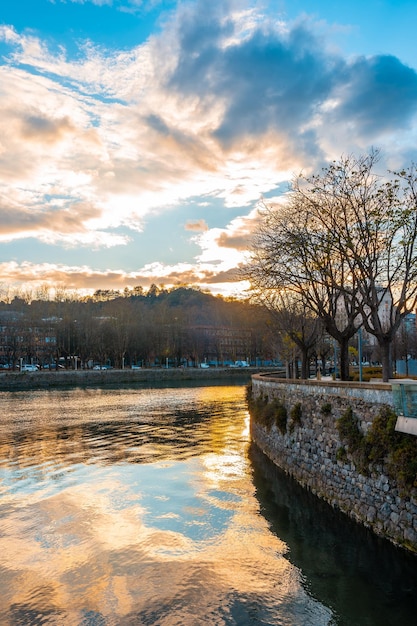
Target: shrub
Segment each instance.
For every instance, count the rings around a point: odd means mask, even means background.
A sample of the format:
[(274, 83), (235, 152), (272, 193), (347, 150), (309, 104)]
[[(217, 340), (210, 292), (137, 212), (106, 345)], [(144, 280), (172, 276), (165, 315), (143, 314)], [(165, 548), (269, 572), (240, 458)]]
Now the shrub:
[(300, 426), (302, 422), (301, 420), (302, 414), (302, 407), (301, 403), (296, 403), (292, 408), (290, 412), (290, 416), (291, 420), (289, 428), (290, 428), (290, 432), (294, 432), (293, 431), (296, 426)]
[(350, 452), (353, 454), (358, 451), (363, 443), (364, 436), (359, 427), (357, 418), (354, 416), (352, 408), (349, 406), (341, 416), (337, 422), (337, 427), (341, 440), (347, 443)]
[[(382, 378), (382, 367), (376, 366), (370, 367), (362, 367), (362, 382), (369, 382), (371, 378)], [(359, 371), (354, 371), (351, 375), (350, 379), (354, 381), (359, 381)]]
[(321, 413), (324, 415), (328, 415), (331, 413), (332, 409), (331, 405), (330, 403), (326, 403), (322, 405), (321, 409)]
[(254, 398), (251, 390), (247, 389), (247, 394), (249, 411), (253, 420), (258, 423), (264, 426), (269, 430), (274, 423), (283, 435), (286, 431), (287, 423), (287, 410), (284, 404), (280, 401), (276, 399), (270, 401), (267, 395), (261, 395), (256, 398)]
[(274, 408), (275, 410), (275, 422), (277, 427), (281, 433), (281, 434), (285, 434), (287, 426), (287, 410), (284, 404), (277, 401)]
[(401, 489), (406, 490), (409, 488), (417, 487), (417, 447), (415, 438), (411, 435), (405, 435), (401, 442), (391, 452), (388, 458), (388, 469), (389, 475), (393, 476)]
[(340, 461), (344, 463), (347, 461), (347, 454), (346, 450), (344, 446), (340, 446), (342, 447), (339, 447), (336, 453), (336, 460)]
[(395, 427), (397, 416), (390, 407), (383, 407), (380, 412), (375, 418), (366, 436), (362, 432), (350, 406), (337, 422), (337, 426), (341, 441), (347, 444), (349, 454), (357, 467), (363, 474), (367, 474), (372, 466), (384, 464), (384, 470), (390, 478), (396, 482), (400, 490), (405, 491), (417, 486), (417, 439), (410, 435), (396, 432)]
[(301, 403), (296, 403), (292, 408), (290, 414), (290, 416), (293, 422), (297, 424), (301, 424), (302, 411), (302, 407)]
[(400, 434), (395, 431), (395, 427), (397, 416), (389, 407), (383, 407), (378, 416), (375, 417), (367, 436), (367, 440), (369, 444), (369, 460), (374, 463), (382, 463), (391, 450), (395, 449), (402, 437)]

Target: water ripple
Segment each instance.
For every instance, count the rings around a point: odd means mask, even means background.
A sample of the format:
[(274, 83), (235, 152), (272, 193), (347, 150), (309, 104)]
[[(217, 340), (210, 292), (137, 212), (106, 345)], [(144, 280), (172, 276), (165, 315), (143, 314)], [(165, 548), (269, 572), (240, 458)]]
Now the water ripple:
[(251, 454), (244, 387), (205, 387), (148, 389), (41, 391), (22, 394), (1, 394), (3, 414), (0, 420), (0, 622), (4, 626), (48, 624), (55, 626), (200, 625), (238, 626), (255, 625), (322, 626), (333, 624), (350, 625), (333, 610), (331, 601), (323, 603), (308, 590), (313, 579), (307, 581), (288, 546), (285, 525), (276, 533), (266, 510), (277, 497), (272, 486), (265, 495), (261, 486), (269, 485), (268, 473)]

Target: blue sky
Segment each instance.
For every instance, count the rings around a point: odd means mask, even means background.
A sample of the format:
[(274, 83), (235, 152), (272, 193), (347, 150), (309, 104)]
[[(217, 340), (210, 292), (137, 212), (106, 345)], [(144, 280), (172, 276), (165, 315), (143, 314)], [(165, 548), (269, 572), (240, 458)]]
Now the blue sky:
[(236, 268), (242, 263), (258, 219), (257, 208), (260, 198), (278, 199), (294, 173), (313, 171), (345, 153), (362, 154), (374, 147), (381, 149), (383, 167), (394, 169), (416, 161), (417, 69), (416, 39), (417, 3), (413, 0), (352, 0), (348, 3), (329, 0), (202, 1), (116, 0), (3, 0), (0, 13), (0, 295), (20, 290), (35, 293), (39, 286), (63, 287), (80, 293), (137, 286), (191, 284), (223, 294), (240, 294), (243, 287), (236, 282)]

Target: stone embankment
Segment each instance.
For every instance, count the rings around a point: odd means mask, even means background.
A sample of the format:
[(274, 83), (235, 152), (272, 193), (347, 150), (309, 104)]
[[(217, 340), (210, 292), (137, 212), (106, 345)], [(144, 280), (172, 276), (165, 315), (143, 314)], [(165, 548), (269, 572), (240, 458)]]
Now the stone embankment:
[[(343, 447), (336, 424), (349, 407), (357, 417), (362, 431), (365, 435), (383, 406), (392, 407), (391, 385), (380, 383), (344, 383), (332, 381), (288, 381), (276, 379), (267, 375), (260, 374), (252, 376), (252, 394), (255, 399), (260, 396), (277, 399), (286, 408), (288, 419), (286, 427), (280, 430), (275, 423), (269, 428), (251, 418), (251, 433), (253, 441), (273, 462), (318, 496), (372, 530), (377, 534), (417, 554), (417, 491), (403, 494), (393, 479), (384, 474), (384, 466), (375, 466), (369, 475), (361, 474), (349, 456), (339, 454)], [(297, 420), (291, 421), (291, 415), (297, 414)], [(297, 412), (292, 410), (297, 405)]]
[(32, 389), (49, 389), (65, 387), (104, 386), (139, 384), (182, 383), (180, 382), (196, 381), (205, 384), (211, 381), (232, 381), (249, 382), (251, 374), (258, 372), (260, 368), (212, 368), (208, 369), (192, 368), (156, 368), (133, 370), (127, 369), (91, 370), (71, 370), (24, 372), (0, 371), (0, 391), (18, 391)]

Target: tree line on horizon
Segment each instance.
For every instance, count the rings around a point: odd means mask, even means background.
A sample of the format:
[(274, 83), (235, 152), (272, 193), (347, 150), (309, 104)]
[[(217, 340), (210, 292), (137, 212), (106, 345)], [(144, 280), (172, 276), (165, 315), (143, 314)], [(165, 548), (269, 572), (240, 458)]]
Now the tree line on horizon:
[[(115, 367), (142, 365), (196, 366), (206, 361), (220, 365), (229, 364), (239, 359), (249, 360), (254, 365), (281, 363), (285, 365), (287, 378), (307, 377), (321, 366), (324, 374), (324, 364), (334, 361), (333, 341), (320, 323), (309, 314), (288, 308), (272, 313), (266, 306), (245, 300), (215, 296), (197, 289), (183, 286), (168, 289), (154, 286), (147, 291), (141, 288), (120, 292), (99, 290), (91, 297), (76, 298), (73, 293), (59, 291), (59, 297), (49, 298), (46, 290), (35, 299), (17, 295), (7, 300), (0, 300), (0, 365), (9, 364), (16, 365), (21, 357), (27, 363), (35, 362), (41, 365), (61, 362), (66, 367), (75, 367), (74, 355), (78, 366), (96, 363), (101, 365), (110, 364)], [(394, 345), (399, 359), (403, 354), (417, 356), (417, 337), (403, 326)], [(350, 341), (350, 355), (352, 360), (357, 359), (357, 343)], [(366, 359), (381, 359), (376, 347), (367, 353)], [(299, 368), (308, 358), (309, 371)]]
[[(15, 364), (21, 357), (27, 362), (48, 362), (61, 360), (69, 367), (75, 354), (81, 363), (91, 362), (119, 367), (138, 364), (196, 365), (212, 357), (219, 363), (252, 357), (273, 360), (278, 352), (278, 347), (273, 338), (273, 330), (268, 322), (268, 314), (265, 309), (242, 300), (219, 297), (194, 288), (182, 287), (167, 289), (152, 285), (147, 292), (140, 287), (120, 292), (99, 290), (91, 296), (78, 298), (72, 293), (60, 291), (58, 296), (51, 299), (43, 292), (43, 298), (34, 293), (31, 298), (20, 294), (0, 302), (1, 352), (0, 361)], [(48, 336), (55, 338), (56, 343), (44, 339)]]

